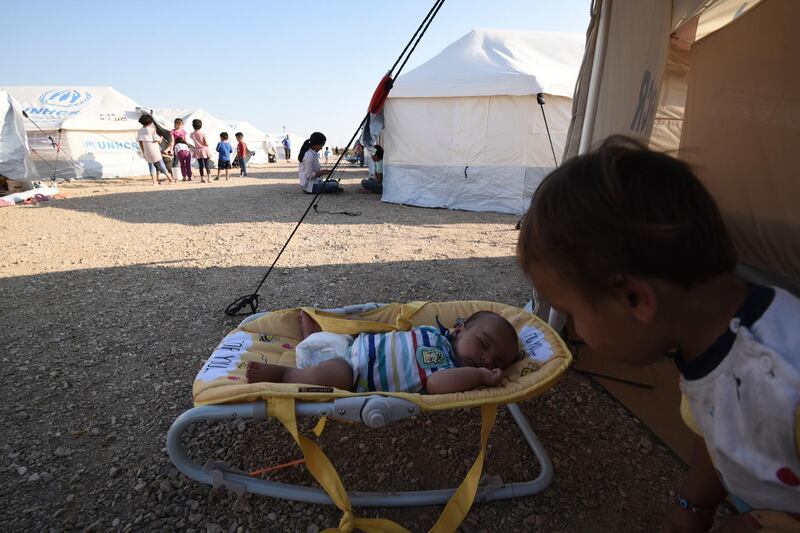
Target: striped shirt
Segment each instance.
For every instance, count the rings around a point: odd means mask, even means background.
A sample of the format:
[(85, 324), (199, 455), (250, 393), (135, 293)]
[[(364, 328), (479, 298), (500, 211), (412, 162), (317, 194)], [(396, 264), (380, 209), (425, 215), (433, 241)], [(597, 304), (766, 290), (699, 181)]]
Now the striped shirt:
[(444, 369), (457, 367), (451, 344), (435, 327), (425, 326), (405, 331), (369, 334), (365, 332), (356, 338), (351, 350), (351, 364), (354, 370), (356, 392), (370, 392), (377, 391), (418, 393), (425, 389), (428, 377), (434, 372)]

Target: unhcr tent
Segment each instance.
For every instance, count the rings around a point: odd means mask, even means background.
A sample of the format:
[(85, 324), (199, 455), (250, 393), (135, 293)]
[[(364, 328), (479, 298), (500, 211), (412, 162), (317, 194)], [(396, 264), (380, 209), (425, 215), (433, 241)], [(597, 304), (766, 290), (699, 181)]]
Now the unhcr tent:
[[(657, 149), (670, 150), (678, 157), (690, 163), (719, 206), (739, 254), (740, 270), (748, 279), (781, 285), (800, 294), (800, 181), (797, 177), (797, 148), (800, 144), (800, 75), (800, 34), (796, 31), (800, 15), (800, 2), (789, 0), (595, 0), (593, 6), (584, 59), (574, 95), (574, 106), (564, 158), (584, 153), (610, 135), (618, 133), (635, 137)], [(686, 459), (691, 451), (691, 433), (683, 427), (678, 414), (679, 395), (675, 366), (669, 361), (639, 370), (590, 357), (581, 357), (577, 367), (605, 377), (597, 379)]]
[(147, 174), (147, 166), (140, 154), (136, 138), (139, 114), (134, 101), (110, 87), (75, 87), (20, 86), (3, 88), (19, 102), (29, 118), (24, 119), (24, 124), (37, 173), (41, 176), (53, 176), (55, 170), (58, 178), (133, 176)]
[(267, 135), (249, 122), (245, 121), (225, 121), (230, 128), (229, 133), (231, 136), (231, 140), (235, 142), (234, 136), (236, 132), (241, 132), (244, 136), (244, 141), (247, 146), (249, 151), (256, 152), (246, 161), (250, 165), (260, 165), (268, 163), (268, 156)]
[[(397, 79), (384, 108), (384, 201), (422, 206), (522, 214), (526, 208), (533, 192), (546, 174), (555, 166), (554, 155), (562, 154), (570, 116), (571, 100), (584, 49), (584, 35), (506, 30), (473, 30), (425, 63)], [(543, 110), (537, 102), (538, 93), (542, 93), (545, 103)], [(553, 148), (548, 139), (548, 126)]]
[(22, 183), (28, 188), (32, 188), (32, 180), (35, 175), (27, 140), (21, 106), (6, 91), (0, 90), (0, 175)]

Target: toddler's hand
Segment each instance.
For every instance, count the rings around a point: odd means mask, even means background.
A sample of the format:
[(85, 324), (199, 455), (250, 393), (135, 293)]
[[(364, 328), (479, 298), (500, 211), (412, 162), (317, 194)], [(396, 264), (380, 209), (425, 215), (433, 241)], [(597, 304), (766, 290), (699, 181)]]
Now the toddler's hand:
[(483, 368), (483, 379), (484, 385), (492, 387), (499, 386), (502, 382), (504, 377), (501, 369), (497, 368), (493, 369)]

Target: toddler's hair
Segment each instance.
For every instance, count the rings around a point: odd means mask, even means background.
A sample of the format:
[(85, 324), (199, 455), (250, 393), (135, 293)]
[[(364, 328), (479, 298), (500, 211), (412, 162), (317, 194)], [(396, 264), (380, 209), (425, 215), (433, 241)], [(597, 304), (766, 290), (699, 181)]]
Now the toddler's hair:
[(518, 262), (526, 273), (533, 262), (541, 262), (556, 269), (590, 295), (600, 295), (610, 291), (617, 273), (665, 279), (687, 288), (726, 272), (732, 272), (736, 264), (736, 253), (717, 205), (686, 163), (662, 153), (651, 151), (633, 139), (621, 136), (612, 136), (590, 153), (570, 159), (548, 175), (537, 189), (522, 223), (517, 246)]
[(151, 125), (154, 121), (151, 115), (145, 114), (144, 114), (138, 120), (141, 125), (146, 127), (147, 126)]
[(238, 138), (243, 138), (244, 136), (242, 132), (239, 132), (235, 133), (235, 138), (240, 139)]
[(175, 118), (174, 121), (174, 126), (176, 127), (183, 124), (183, 119), (179, 118)]
[(193, 119), (192, 122), (192, 126), (194, 130), (198, 130), (202, 128), (202, 121), (199, 119)]
[(229, 137), (227, 132), (221, 132), (220, 134), (220, 138), (223, 140), (227, 140), (228, 138)]

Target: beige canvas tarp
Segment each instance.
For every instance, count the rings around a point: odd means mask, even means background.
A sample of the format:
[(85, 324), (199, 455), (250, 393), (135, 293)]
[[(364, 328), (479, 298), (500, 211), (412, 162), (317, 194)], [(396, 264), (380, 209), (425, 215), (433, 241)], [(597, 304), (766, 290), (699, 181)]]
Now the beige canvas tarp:
[[(733, 236), (742, 262), (765, 271), (771, 283), (777, 280), (790, 289), (800, 287), (800, 189), (793, 153), (800, 144), (800, 93), (798, 89), (800, 36), (794, 27), (800, 18), (800, 2), (789, 0), (641, 0), (598, 0), (593, 4), (586, 53), (573, 98), (573, 114), (563, 159), (585, 152), (613, 133), (632, 136), (659, 149), (669, 150), (691, 163), (718, 203)], [(677, 372), (668, 360), (645, 369), (635, 369), (582, 352), (575, 367), (590, 373), (680, 455), (687, 459), (691, 435), (678, 416)]]

